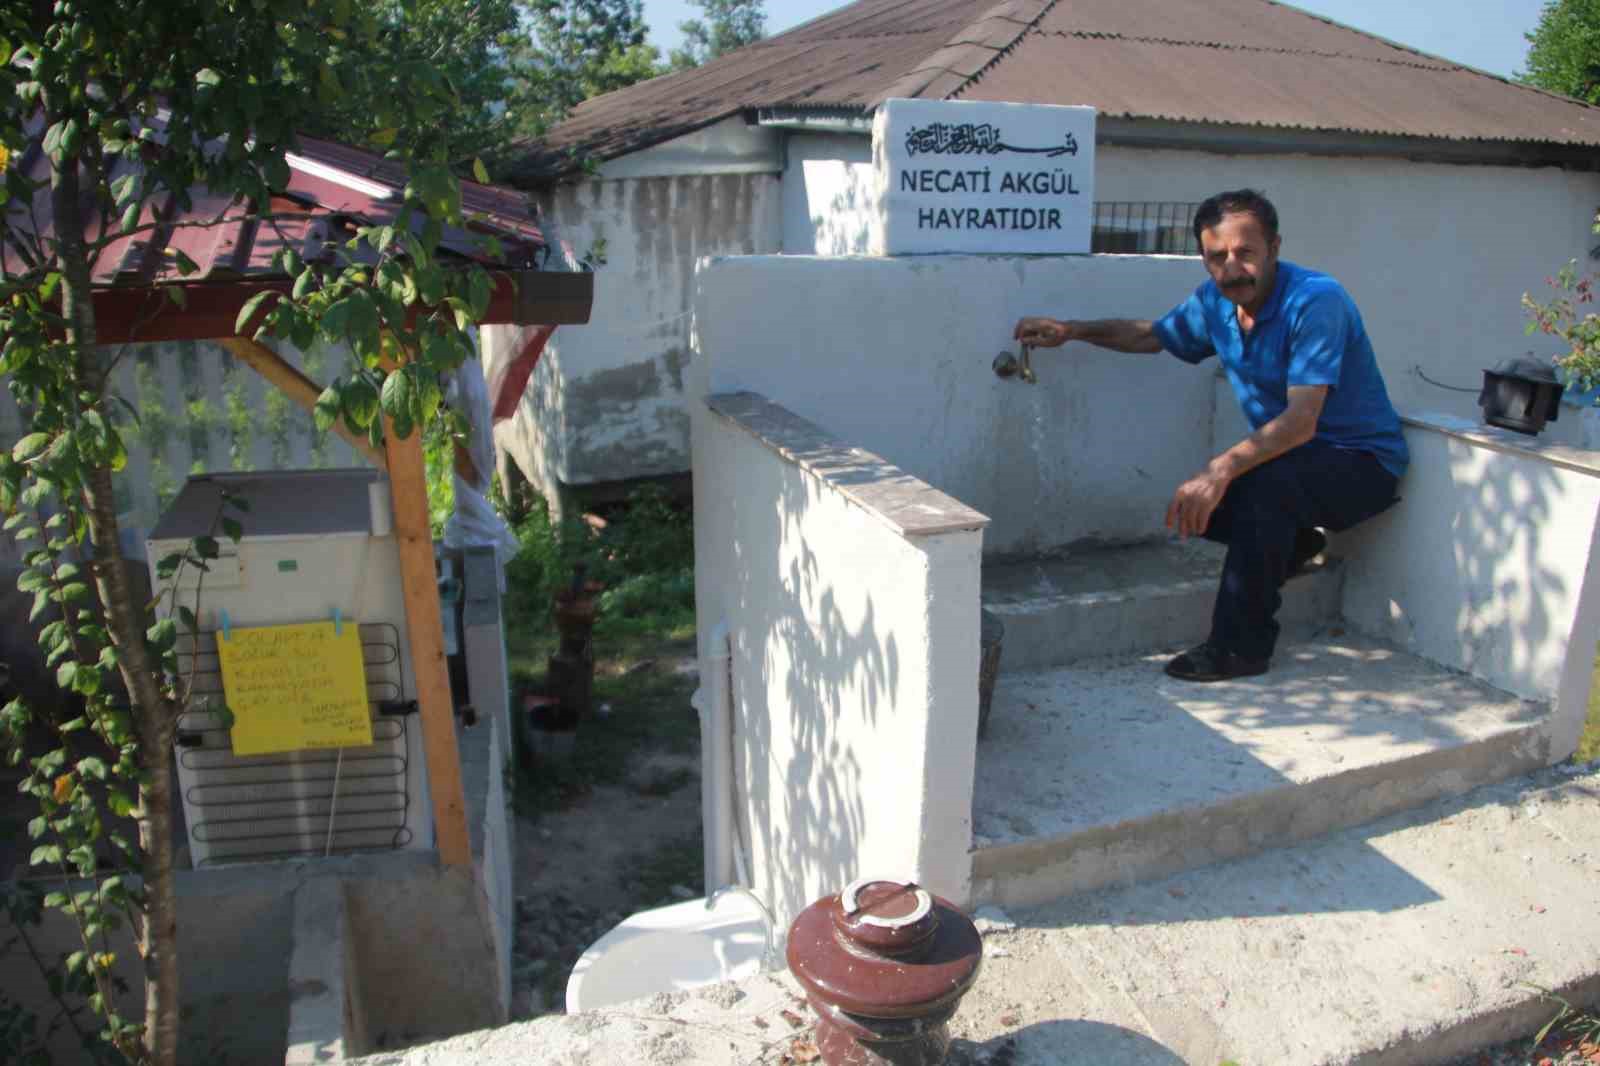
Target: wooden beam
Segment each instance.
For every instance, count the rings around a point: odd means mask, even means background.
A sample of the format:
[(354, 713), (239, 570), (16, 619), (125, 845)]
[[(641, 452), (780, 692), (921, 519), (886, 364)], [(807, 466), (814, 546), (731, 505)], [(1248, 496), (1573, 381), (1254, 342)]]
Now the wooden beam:
[[(271, 349), (251, 339), (239, 337), (219, 338), (218, 342), (236, 358), (248, 365), (297, 404), (311, 412), (322, 389)], [(366, 437), (355, 434), (340, 420), (335, 420), (332, 430), (353, 447), (378, 469), (387, 471), (388, 465), (385, 454), (374, 447)]]
[(444, 644), (442, 620), (428, 510), (421, 432), (415, 429), (407, 439), (398, 439), (387, 419), (385, 440), (408, 634), (420, 712), (437, 847), (443, 865), (470, 867), (471, 856), (453, 708)]

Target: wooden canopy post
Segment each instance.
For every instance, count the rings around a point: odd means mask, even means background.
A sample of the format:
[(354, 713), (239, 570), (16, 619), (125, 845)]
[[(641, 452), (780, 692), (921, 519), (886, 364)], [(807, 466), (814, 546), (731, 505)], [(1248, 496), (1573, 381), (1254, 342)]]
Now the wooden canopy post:
[(408, 633), (421, 719), (437, 846), (443, 865), (469, 867), (471, 858), (460, 763), (443, 636), (443, 629), (427, 500), (421, 428), (415, 428), (407, 439), (399, 439), (386, 417), (385, 441)]

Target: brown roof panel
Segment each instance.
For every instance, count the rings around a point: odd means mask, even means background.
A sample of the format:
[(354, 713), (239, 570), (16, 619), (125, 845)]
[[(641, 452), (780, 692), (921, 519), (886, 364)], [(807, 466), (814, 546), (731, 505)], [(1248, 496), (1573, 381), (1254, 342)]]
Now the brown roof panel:
[(1600, 146), (1600, 109), (1520, 86), (1270, 0), (861, 0), (692, 70), (585, 101), (540, 141), (528, 143), (512, 179), (524, 185), (573, 172), (584, 158), (604, 160), (637, 151), (750, 109), (787, 107), (868, 111), (890, 96), (1091, 104), (1113, 116), (1395, 136), (1570, 146)]
[(1065, 0), (1054, 5), (1037, 26), (1042, 33), (1113, 37), (1184, 44), (1207, 44), (1229, 49), (1292, 51), (1315, 55), (1343, 55), (1443, 69), (1459, 66), (1351, 29), (1293, 7), (1264, 0), (1185, 0), (1153, 4), (1150, 0)]
[(1431, 69), (1341, 56), (1310, 57), (1293, 52), (1249, 52), (1247, 63), (1231, 49), (1031, 33), (1012, 55), (958, 95), (965, 100), (1009, 101), (1026, 96), (1036, 102), (1090, 105), (1109, 116), (1420, 137), (1582, 145), (1600, 144), (1600, 110), (1511, 84), (1460, 67)]

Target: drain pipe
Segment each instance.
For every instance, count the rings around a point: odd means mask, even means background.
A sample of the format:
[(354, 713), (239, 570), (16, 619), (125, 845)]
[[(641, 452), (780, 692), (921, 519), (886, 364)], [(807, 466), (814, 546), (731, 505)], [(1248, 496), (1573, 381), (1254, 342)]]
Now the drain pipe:
[(708, 894), (731, 883), (748, 884), (746, 871), (736, 869), (735, 858), (736, 829), (733, 796), (733, 723), (730, 634), (725, 620), (714, 627), (701, 661), (700, 685), (692, 701), (699, 715), (702, 741), (702, 804), (704, 835), (704, 882)]

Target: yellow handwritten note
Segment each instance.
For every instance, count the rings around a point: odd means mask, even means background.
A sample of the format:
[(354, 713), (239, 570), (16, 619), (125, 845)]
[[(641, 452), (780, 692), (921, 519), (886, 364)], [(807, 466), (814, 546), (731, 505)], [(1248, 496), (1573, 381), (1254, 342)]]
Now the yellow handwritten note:
[(227, 704), (236, 719), (232, 731), (233, 751), (241, 756), (307, 749), (358, 746), (372, 743), (372, 731), (358, 626), (347, 622), (338, 634), (332, 621), (234, 629), (225, 640), (220, 633), (217, 644)]

